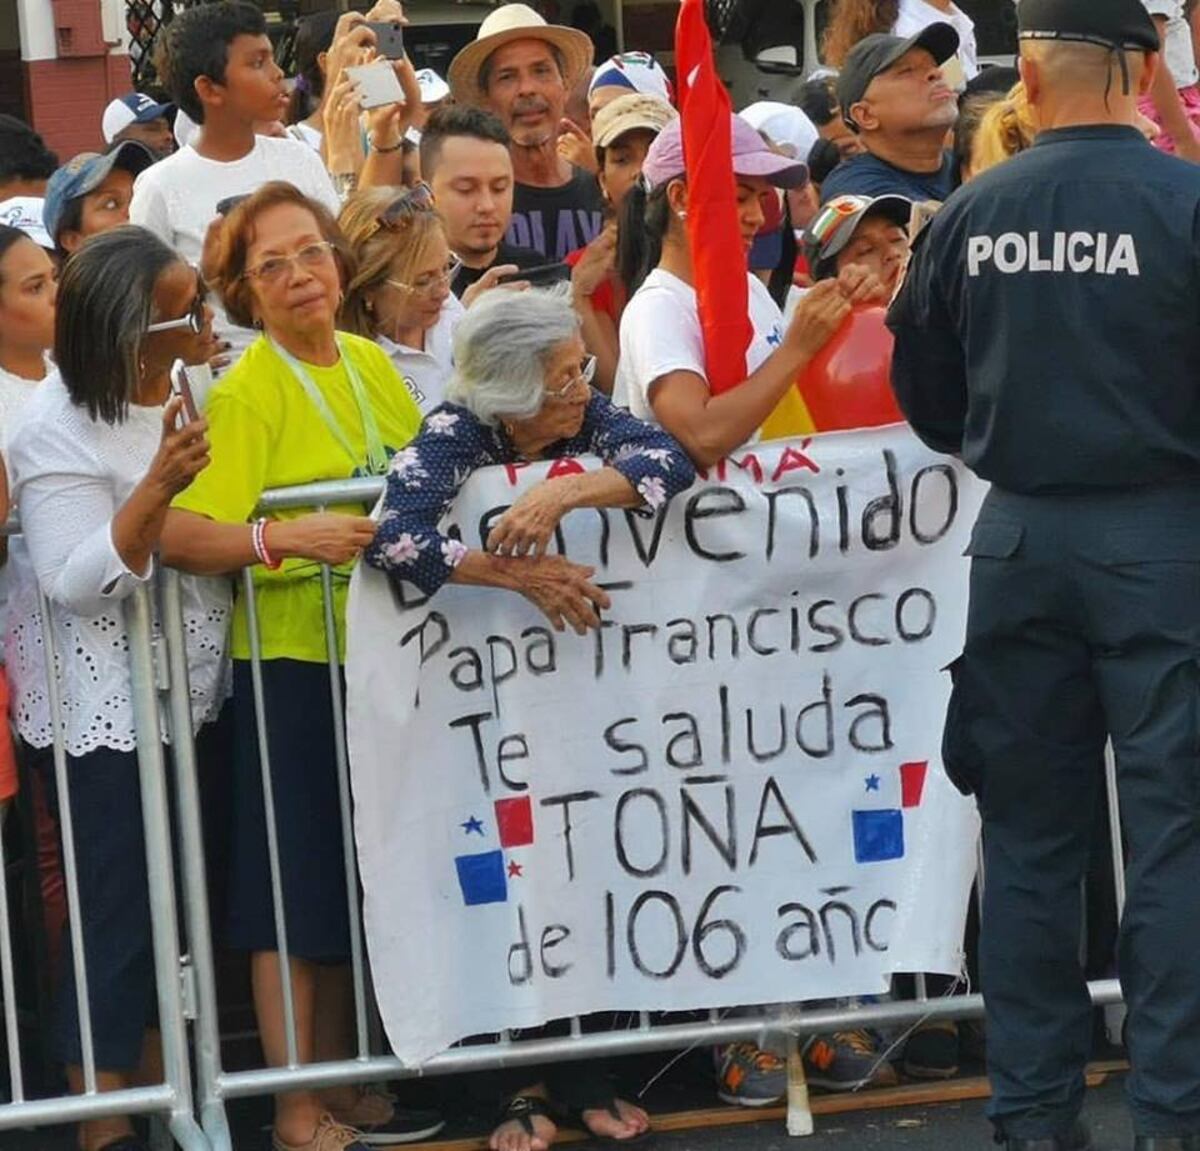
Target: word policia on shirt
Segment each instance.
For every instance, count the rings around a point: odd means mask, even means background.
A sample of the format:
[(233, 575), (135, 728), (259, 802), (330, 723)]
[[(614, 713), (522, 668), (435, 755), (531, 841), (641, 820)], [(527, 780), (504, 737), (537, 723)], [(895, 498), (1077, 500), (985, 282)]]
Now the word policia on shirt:
[(1111, 239), (1108, 233), (1065, 232), (1059, 231), (1047, 239), (1035, 231), (1025, 235), (1008, 231), (997, 238), (983, 234), (969, 237), (967, 250), (968, 276), (978, 278), (989, 264), (1001, 273), (1038, 272), (1113, 275), (1123, 273), (1132, 277), (1141, 276), (1137, 251), (1132, 235), (1124, 232)]

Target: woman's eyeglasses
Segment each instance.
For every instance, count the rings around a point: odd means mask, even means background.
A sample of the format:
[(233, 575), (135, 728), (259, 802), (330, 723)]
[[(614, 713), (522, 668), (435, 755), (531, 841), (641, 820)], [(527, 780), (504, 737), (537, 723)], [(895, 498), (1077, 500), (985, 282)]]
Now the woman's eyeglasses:
[(432, 298), (440, 291), (450, 285), (462, 266), (461, 260), (453, 258), (438, 272), (422, 276), (412, 283), (408, 283), (389, 278), (385, 280), (386, 284), (421, 298)]
[(431, 188), (426, 182), (420, 182), (397, 198), (386, 210), (377, 217), (377, 222), (380, 227), (392, 230), (404, 227), (415, 214), (434, 210), (434, 196)]
[(147, 334), (184, 329), (198, 335), (203, 331), (206, 319), (205, 310), (206, 306), (205, 302), (206, 294), (202, 288), (197, 293), (193, 299), (187, 313), (183, 316), (176, 319), (155, 322), (148, 325), (146, 329)]
[(333, 244), (329, 241), (320, 241), (306, 246), (291, 255), (270, 257), (254, 268), (246, 270), (243, 274), (244, 278), (254, 278), (266, 282), (276, 282), (289, 272), (294, 263), (309, 271), (326, 266), (333, 255)]
[(552, 401), (566, 401), (581, 385), (585, 388), (589, 388), (595, 376), (598, 361), (594, 355), (588, 355), (581, 363), (579, 373), (570, 379), (565, 385), (557, 389), (547, 389), (545, 393), (547, 398)]

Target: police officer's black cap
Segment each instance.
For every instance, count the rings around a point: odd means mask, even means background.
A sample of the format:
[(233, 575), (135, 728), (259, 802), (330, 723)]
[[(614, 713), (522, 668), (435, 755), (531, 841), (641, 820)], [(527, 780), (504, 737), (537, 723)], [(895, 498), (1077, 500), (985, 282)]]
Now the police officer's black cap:
[(851, 50), (842, 67), (837, 80), (836, 90), (843, 117), (852, 128), (857, 129), (850, 116), (850, 107), (862, 100), (873, 79), (893, 66), (906, 54), (916, 48), (923, 48), (931, 54), (939, 66), (957, 53), (960, 43), (959, 35), (953, 26), (944, 22), (934, 22), (907, 39), (883, 33), (871, 34), (859, 41)]
[(1105, 47), (1158, 52), (1161, 46), (1157, 29), (1152, 18), (1140, 0), (1020, 0), (1018, 7), (1019, 37), (1024, 40), (1063, 40), (1094, 43)]

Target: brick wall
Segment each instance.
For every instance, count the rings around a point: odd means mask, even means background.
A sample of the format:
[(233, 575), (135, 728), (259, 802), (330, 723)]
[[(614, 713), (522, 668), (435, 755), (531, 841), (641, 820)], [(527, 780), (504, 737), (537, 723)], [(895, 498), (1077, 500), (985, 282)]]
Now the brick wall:
[(109, 55), (100, 57), (31, 61), (24, 64), (24, 80), (28, 118), (47, 143), (64, 161), (79, 152), (101, 150), (104, 146), (100, 126), (103, 110), (112, 99), (131, 90), (129, 59), (123, 55)]

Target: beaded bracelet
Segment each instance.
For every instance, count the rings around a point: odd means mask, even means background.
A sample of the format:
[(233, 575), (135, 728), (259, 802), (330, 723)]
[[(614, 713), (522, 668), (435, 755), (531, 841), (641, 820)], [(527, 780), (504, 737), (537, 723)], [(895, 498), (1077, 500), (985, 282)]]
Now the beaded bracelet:
[(274, 558), (268, 548), (266, 540), (266, 530), (268, 522), (266, 519), (257, 519), (252, 525), (252, 545), (256, 558), (269, 570), (276, 570), (281, 566), (282, 560)]

